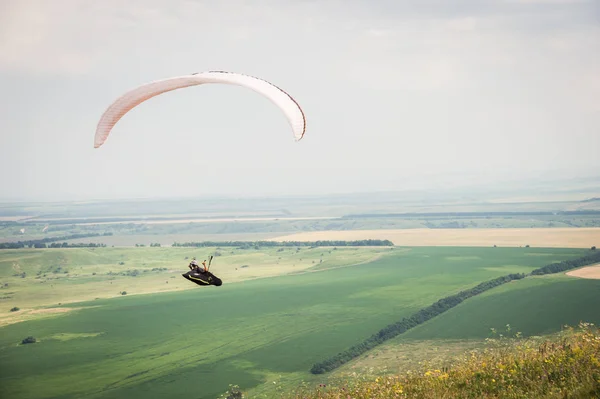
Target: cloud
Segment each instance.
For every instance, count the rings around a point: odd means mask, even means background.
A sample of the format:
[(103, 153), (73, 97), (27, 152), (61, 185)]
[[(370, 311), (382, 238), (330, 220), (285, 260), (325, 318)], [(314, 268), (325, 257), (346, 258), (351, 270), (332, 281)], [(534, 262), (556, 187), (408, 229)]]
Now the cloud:
[[(218, 3), (201, 1), (181, 0), (167, 3), (156, 0), (145, 0), (88, 2), (76, 0), (6, 0), (0, 23), (0, 70), (27, 70), (42, 74), (98, 74), (103, 70), (119, 68), (135, 55), (142, 62), (157, 62), (160, 54), (188, 51), (205, 52), (209, 56), (221, 55), (218, 46), (241, 46), (240, 51), (244, 54), (244, 44), (259, 56), (269, 56), (274, 46), (281, 48), (288, 42), (286, 51), (303, 42), (315, 47), (323, 40), (352, 52), (355, 41), (360, 43), (363, 32), (371, 39), (396, 40), (401, 43), (390, 50), (398, 51), (410, 46), (409, 41), (421, 47), (437, 46), (443, 52), (460, 46), (463, 41), (485, 40), (490, 42), (510, 36), (505, 29), (549, 29), (553, 26), (573, 25), (583, 20), (591, 5), (587, 1), (572, 2), (578, 6), (566, 7), (570, 2), (551, 3), (557, 6), (547, 10), (538, 4), (521, 1), (482, 0), (477, 2), (462, 0), (450, 3), (442, 0), (425, 0), (421, 2), (389, 1), (372, 2), (360, 1), (285, 2), (232, 0)], [(354, 51), (374, 52), (360, 45)], [(535, 14), (536, 24), (531, 24), (531, 12)], [(439, 69), (446, 75), (448, 70), (447, 66)], [(383, 47), (372, 40), (364, 42)], [(524, 40), (513, 36), (510, 40)], [(192, 57), (181, 55), (185, 60)]]
[(479, 24), (481, 24), (481, 21), (474, 17), (466, 17), (462, 18), (455, 18), (449, 19), (446, 23), (447, 28), (450, 30), (462, 32), (468, 31), (472, 31), (477, 29)]
[(528, 4), (532, 4), (539, 5), (537, 4), (558, 5), (567, 5), (588, 4), (586, 5), (592, 4), (592, 0), (505, 0), (506, 3), (514, 3), (527, 5)]
[[(30, 193), (84, 192), (102, 195), (109, 190), (146, 196), (157, 191), (192, 194), (200, 189), (188, 181), (216, 192), (261, 192), (324, 191), (330, 186), (329, 176), (344, 174), (334, 188), (341, 191), (429, 181), (427, 176), (477, 170), (483, 175), (513, 175), (546, 168), (600, 167), (600, 159), (592, 156), (599, 123), (600, 26), (593, 22), (595, 5), (590, 1), (541, 3), (504, 0), (425, 0), (419, 1), (315, 0), (311, 1), (239, 0), (215, 1), (103, 0), (4, 0), (0, 12), (0, 84), (9, 89), (0, 93), (7, 117), (0, 118), (0, 130), (18, 133), (1, 137), (0, 170), (17, 172), (5, 175), (7, 191)], [(109, 102), (128, 89), (150, 80), (208, 69), (234, 70), (264, 77), (290, 91), (305, 109), (308, 120), (307, 138), (296, 147), (283, 140), (285, 121), (268, 102), (241, 89), (217, 87), (187, 90), (154, 98), (121, 120), (111, 143), (101, 152), (91, 152), (92, 135), (98, 118)], [(36, 169), (61, 179), (35, 182)], [(77, 178), (82, 173), (95, 179)]]

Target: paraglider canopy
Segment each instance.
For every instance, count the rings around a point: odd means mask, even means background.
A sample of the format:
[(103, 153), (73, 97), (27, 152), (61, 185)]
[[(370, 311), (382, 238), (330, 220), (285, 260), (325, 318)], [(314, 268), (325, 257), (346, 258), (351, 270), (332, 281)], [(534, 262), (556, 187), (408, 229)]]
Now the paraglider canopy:
[(127, 92), (113, 102), (103, 114), (97, 126), (94, 141), (94, 147), (98, 148), (104, 144), (114, 126), (127, 112), (147, 100), (163, 93), (187, 87), (211, 83), (230, 84), (248, 88), (264, 96), (281, 109), (285, 115), (291, 127), (295, 140), (299, 141), (303, 138), (306, 128), (306, 121), (304, 113), (297, 102), (286, 92), (273, 84), (262, 79), (238, 73), (222, 71), (208, 71), (158, 80), (142, 85)]

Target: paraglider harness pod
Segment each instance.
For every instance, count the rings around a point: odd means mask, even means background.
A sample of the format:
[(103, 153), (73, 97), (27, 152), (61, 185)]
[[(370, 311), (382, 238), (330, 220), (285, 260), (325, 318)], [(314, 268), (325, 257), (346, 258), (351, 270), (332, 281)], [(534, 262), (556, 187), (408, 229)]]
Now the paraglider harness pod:
[[(210, 285), (221, 286), (223, 281), (214, 275), (208, 270), (205, 271), (200, 269), (200, 267), (196, 265), (193, 269), (186, 273), (181, 275), (188, 280), (193, 282), (201, 286), (206, 286)], [(213, 256), (210, 256), (208, 265), (209, 267), (212, 260)], [(192, 264), (195, 262), (193, 260)]]

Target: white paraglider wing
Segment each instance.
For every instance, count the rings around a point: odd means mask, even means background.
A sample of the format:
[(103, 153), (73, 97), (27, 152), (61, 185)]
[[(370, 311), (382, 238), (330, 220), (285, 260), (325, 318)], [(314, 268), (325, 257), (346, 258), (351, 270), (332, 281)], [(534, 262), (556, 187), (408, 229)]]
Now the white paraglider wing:
[(220, 71), (211, 71), (200, 73), (170, 78), (145, 84), (126, 93), (109, 106), (100, 119), (96, 130), (94, 144), (95, 149), (102, 146), (107, 139), (112, 129), (125, 114), (138, 105), (147, 100), (160, 94), (179, 89), (203, 84), (216, 83), (236, 85), (248, 88), (266, 97), (283, 111), (292, 129), (295, 138), (298, 142), (303, 138), (306, 128), (306, 121), (303, 111), (295, 100), (283, 90), (264, 80), (250, 76), (236, 73)]

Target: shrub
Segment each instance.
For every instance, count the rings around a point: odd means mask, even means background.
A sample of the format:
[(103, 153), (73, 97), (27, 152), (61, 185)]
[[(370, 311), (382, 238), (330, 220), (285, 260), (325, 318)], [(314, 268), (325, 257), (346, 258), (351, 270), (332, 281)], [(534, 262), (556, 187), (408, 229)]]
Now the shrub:
[(22, 344), (26, 344), (35, 343), (37, 342), (36, 338), (35, 338), (32, 336), (28, 336), (28, 337), (22, 340)]

